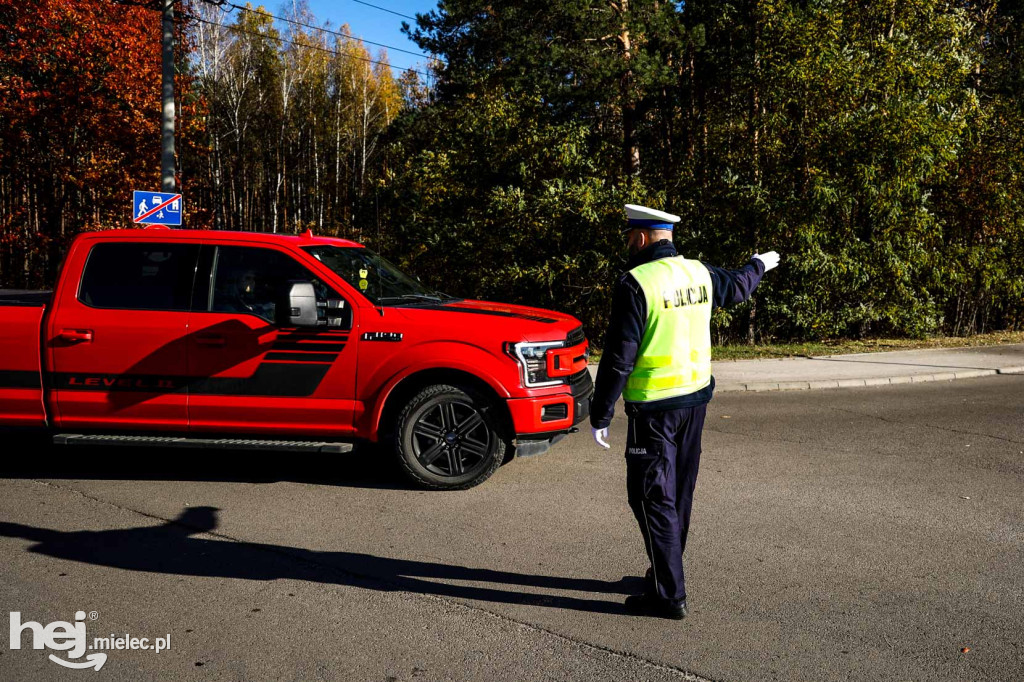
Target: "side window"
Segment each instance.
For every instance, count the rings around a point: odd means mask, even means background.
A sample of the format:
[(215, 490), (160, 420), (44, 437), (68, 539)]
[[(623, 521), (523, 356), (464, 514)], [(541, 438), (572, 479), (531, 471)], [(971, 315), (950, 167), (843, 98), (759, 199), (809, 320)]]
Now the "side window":
[(287, 298), (291, 281), (312, 281), (319, 301), (341, 298), (311, 272), (288, 255), (272, 249), (254, 247), (218, 246), (214, 260), (210, 309), (214, 312), (231, 312), (255, 315), (272, 322), (277, 321), (278, 308)]
[(80, 284), (78, 298), (84, 304), (95, 308), (141, 310), (188, 311), (199, 250), (199, 246), (194, 244), (123, 243), (102, 243), (94, 246), (89, 254)]

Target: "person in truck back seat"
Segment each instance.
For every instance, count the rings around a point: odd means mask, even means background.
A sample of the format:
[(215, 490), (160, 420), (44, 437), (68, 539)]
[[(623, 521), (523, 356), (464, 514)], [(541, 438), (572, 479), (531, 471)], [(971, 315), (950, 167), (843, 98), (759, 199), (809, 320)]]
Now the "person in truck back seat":
[(645, 580), (645, 593), (627, 598), (626, 607), (631, 613), (681, 620), (687, 613), (682, 557), (689, 528), (692, 498), (698, 471), (705, 411), (712, 394), (710, 319), (713, 308), (746, 301), (766, 272), (777, 265), (780, 257), (774, 252), (756, 255), (740, 270), (727, 270), (679, 256), (672, 242), (672, 228), (680, 217), (639, 206), (627, 205), (629, 248), (628, 272), (621, 277), (614, 292), (612, 312), (598, 371), (590, 418), (595, 441), (605, 449), (615, 403), (621, 393), (625, 397), (628, 422), (626, 457), (628, 501), (640, 527), (651, 565)]

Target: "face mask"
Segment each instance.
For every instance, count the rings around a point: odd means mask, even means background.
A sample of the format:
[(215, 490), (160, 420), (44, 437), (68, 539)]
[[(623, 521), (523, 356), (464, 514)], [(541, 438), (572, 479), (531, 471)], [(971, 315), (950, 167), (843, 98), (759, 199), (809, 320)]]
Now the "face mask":
[(255, 283), (253, 279), (244, 277), (239, 288), (243, 298), (248, 298), (253, 296), (255, 292)]

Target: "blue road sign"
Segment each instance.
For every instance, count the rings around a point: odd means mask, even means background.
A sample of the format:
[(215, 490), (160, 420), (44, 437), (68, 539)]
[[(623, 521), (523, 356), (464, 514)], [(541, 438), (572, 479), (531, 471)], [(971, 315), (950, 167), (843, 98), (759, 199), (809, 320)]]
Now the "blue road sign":
[(133, 191), (133, 222), (137, 224), (181, 225), (181, 220), (183, 200), (181, 194), (155, 192)]

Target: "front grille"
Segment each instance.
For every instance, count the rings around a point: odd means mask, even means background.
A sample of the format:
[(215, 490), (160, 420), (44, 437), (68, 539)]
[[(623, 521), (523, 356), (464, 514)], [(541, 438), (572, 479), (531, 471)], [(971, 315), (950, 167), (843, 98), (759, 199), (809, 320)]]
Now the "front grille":
[(582, 327), (578, 327), (568, 333), (565, 344), (568, 347), (574, 346), (582, 343), (586, 340), (584, 331)]
[(579, 396), (589, 393), (593, 388), (593, 382), (589, 370), (585, 367), (584, 369), (568, 378), (569, 387), (573, 396)]

